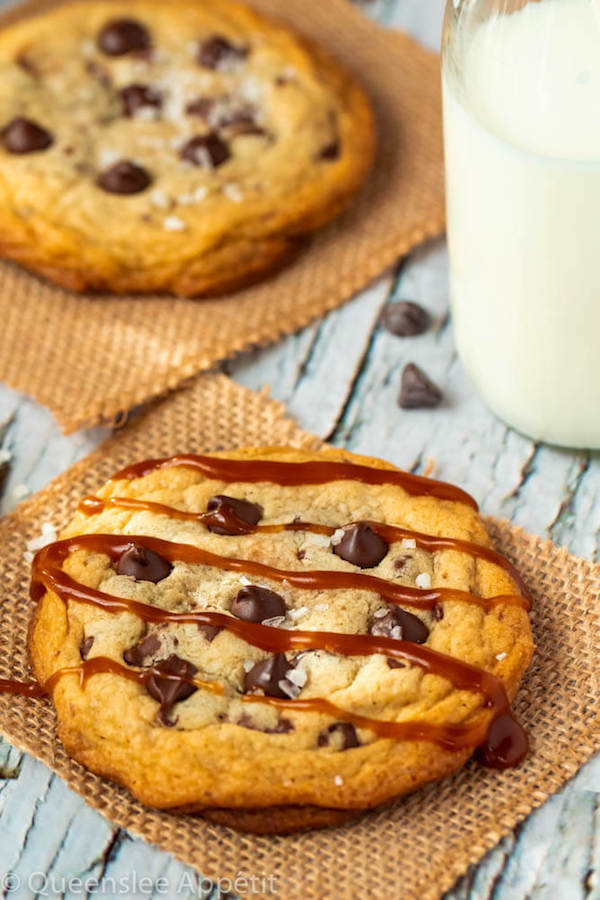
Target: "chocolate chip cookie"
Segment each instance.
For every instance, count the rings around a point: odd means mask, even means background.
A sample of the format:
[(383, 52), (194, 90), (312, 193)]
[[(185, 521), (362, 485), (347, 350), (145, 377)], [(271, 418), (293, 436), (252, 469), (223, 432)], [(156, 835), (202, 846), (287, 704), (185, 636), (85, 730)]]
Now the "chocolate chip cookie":
[(233, 0), (127, 0), (92, 0), (61, 4), (0, 31), (0, 253), (69, 289), (117, 292), (170, 292), (183, 296), (213, 294), (245, 286), (284, 263), (304, 245), (306, 236), (341, 213), (359, 188), (374, 159), (374, 127), (368, 100), (352, 76), (321, 49)]
[(146, 805), (198, 813), (221, 823), (256, 832), (282, 832), (340, 822), (458, 769), (474, 752), (482, 763), (500, 768), (518, 764), (527, 752), (527, 739), (508, 706), (532, 655), (527, 591), (510, 563), (492, 549), (473, 498), (453, 486), (402, 472), (387, 463), (338, 451), (311, 452), (263, 448), (206, 456), (188, 455), (140, 463), (121, 471), (94, 495), (83, 498), (74, 519), (58, 540), (39, 551), (33, 564), (32, 597), (37, 603), (29, 649), (36, 677), (54, 699), (61, 738), (68, 752), (85, 766), (124, 785)]

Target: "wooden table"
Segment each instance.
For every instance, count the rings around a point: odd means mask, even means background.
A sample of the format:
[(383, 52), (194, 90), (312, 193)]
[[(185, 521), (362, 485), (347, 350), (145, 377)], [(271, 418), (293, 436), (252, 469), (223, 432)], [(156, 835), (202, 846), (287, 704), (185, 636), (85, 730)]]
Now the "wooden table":
[[(480, 499), (484, 511), (504, 516), (591, 559), (598, 555), (600, 527), (600, 463), (597, 455), (556, 450), (535, 444), (505, 427), (485, 409), (466, 378), (456, 355), (448, 313), (446, 248), (442, 240), (419, 250), (339, 311), (272, 348), (227, 365), (226, 372), (253, 390), (267, 385), (304, 427), (350, 450), (381, 456), (417, 473), (435, 461), (435, 476), (459, 483)], [(125, 887), (116, 895), (142, 897), (217, 897), (200, 875), (107, 822), (38, 762), (0, 743), (0, 877), (10, 870), (21, 880), (20, 889), (1, 893), (2, 897), (83, 896), (76, 882), (69, 891), (69, 878), (126, 878)], [(600, 759), (596, 759), (474, 868), (447, 897), (503, 900), (600, 898)], [(107, 433), (101, 428), (67, 437), (62, 436), (46, 410), (0, 385), (0, 442), (12, 457), (1, 509), (6, 513), (27, 489), (35, 491), (96, 445)], [(439, 46), (443, 0), (365, 0), (366, 9), (388, 26), (403, 26), (432, 47)], [(392, 298), (416, 299), (426, 305), (435, 317), (435, 327), (425, 335), (413, 340), (396, 339), (377, 326), (382, 306)], [(401, 368), (411, 359), (421, 365), (445, 390), (444, 407), (434, 411), (401, 411), (396, 404)], [(155, 880), (156, 891), (138, 888), (142, 876)], [(400, 885), (387, 896), (400, 898)]]

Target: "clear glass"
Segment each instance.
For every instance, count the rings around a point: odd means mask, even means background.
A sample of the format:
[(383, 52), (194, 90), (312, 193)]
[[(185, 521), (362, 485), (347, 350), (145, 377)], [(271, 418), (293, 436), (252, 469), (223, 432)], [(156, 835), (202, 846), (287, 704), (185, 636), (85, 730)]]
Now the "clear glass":
[(443, 45), (443, 80), (448, 232), (453, 320), (459, 353), (473, 382), (491, 409), (505, 421), (535, 439), (572, 447), (600, 449), (600, 0), (448, 0)]

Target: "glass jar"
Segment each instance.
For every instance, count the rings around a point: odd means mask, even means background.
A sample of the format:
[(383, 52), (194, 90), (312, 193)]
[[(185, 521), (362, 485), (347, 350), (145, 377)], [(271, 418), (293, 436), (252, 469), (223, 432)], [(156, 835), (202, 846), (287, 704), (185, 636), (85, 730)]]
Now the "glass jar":
[(448, 233), (453, 321), (459, 353), (470, 376), (485, 401), (499, 417), (531, 437), (564, 446), (600, 448), (600, 0), (448, 0), (443, 47), (443, 81)]

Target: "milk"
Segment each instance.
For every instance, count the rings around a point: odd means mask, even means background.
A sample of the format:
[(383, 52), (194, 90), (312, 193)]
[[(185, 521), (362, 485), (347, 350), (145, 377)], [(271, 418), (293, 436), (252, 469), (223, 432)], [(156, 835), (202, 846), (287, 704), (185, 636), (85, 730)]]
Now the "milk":
[(526, 4), (520, 11), (487, 20), (453, 42), (461, 64), (457, 72), (451, 56), (446, 58), (443, 78), (448, 227), (453, 318), (458, 350), (471, 377), (489, 406), (503, 419), (531, 437), (566, 446), (600, 447), (600, 0), (545, 0)]

